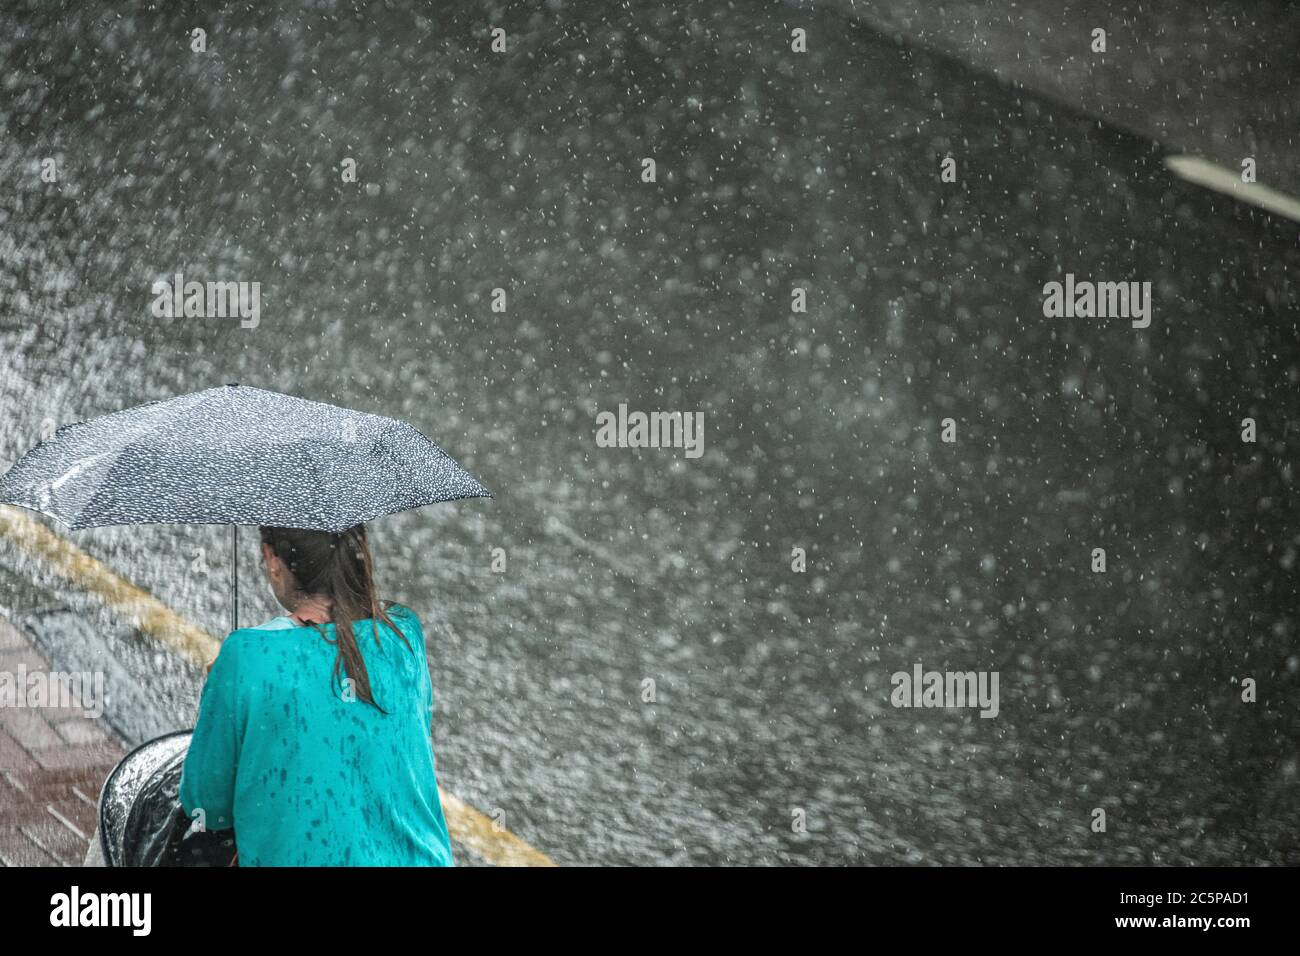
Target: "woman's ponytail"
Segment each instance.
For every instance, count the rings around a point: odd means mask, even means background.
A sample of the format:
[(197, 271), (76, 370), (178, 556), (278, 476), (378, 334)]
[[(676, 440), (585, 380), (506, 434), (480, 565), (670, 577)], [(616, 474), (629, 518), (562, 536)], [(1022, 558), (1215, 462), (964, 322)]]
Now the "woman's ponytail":
[(368, 673), (353, 625), (355, 621), (369, 618), (372, 622), (375, 640), (378, 647), (380, 622), (390, 628), (411, 651), (411, 646), (380, 604), (374, 584), (373, 563), (363, 523), (339, 533), (265, 527), (261, 529), (262, 540), (285, 562), (303, 594), (321, 594), (331, 601), (335, 638), (331, 641), (324, 626), (316, 625), (322, 637), (337, 648), (332, 679), (341, 687), (346, 677), (357, 698), (386, 713), (374, 699)]

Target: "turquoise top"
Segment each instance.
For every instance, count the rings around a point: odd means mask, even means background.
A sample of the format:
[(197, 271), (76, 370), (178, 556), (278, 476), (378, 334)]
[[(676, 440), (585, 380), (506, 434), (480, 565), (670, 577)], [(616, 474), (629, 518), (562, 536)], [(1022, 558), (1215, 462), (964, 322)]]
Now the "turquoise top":
[[(345, 692), (331, 677), (337, 651), (313, 628), (280, 616), (258, 627), (237, 629), (227, 637), (206, 681), (180, 784), (180, 802), (191, 818), (202, 808), (207, 830), (234, 828), (240, 866), (453, 866), (451, 847), (437, 787), (430, 729), (434, 705), (423, 634), (415, 613), (395, 604), (387, 612), (411, 645), (410, 650), (386, 627), (377, 646), (371, 619), (354, 622), (353, 628), (366, 665), (373, 698), (387, 714)], [(332, 641), (334, 624), (324, 625)]]

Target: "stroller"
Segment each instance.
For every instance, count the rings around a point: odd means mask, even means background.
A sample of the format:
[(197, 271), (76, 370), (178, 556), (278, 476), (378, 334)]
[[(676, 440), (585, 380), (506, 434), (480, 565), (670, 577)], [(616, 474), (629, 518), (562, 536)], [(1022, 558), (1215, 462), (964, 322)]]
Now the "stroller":
[(127, 754), (111, 771), (101, 791), (97, 809), (97, 848), (106, 867), (221, 867), (237, 865), (234, 830), (198, 830), (180, 805), (178, 794), (184, 760), (192, 732), (187, 730), (167, 734), (146, 742)]

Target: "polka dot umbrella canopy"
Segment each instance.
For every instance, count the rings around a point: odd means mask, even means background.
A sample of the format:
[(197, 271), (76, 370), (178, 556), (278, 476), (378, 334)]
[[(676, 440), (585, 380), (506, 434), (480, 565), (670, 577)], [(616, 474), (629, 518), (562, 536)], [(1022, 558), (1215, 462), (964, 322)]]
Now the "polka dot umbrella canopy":
[(267, 525), (338, 532), (380, 516), (441, 501), (492, 496), (481, 484), (432, 441), (410, 425), (396, 420), (248, 386), (228, 385), (142, 405), (59, 428), (51, 438), (31, 450), (0, 479), (0, 502), (23, 506), (62, 521), (73, 529), (152, 523)]

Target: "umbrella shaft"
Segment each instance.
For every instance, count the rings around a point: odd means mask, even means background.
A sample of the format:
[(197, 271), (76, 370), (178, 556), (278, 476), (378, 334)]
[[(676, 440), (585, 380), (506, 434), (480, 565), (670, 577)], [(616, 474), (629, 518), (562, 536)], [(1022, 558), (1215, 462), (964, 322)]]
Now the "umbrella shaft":
[(239, 629), (238, 592), (238, 525), (232, 525), (232, 550), (231, 573), (231, 632)]

